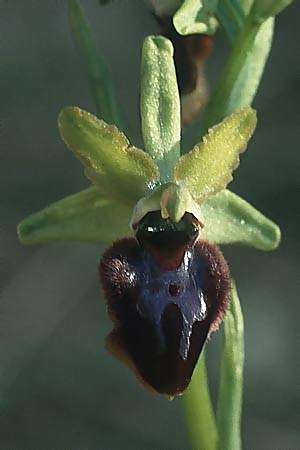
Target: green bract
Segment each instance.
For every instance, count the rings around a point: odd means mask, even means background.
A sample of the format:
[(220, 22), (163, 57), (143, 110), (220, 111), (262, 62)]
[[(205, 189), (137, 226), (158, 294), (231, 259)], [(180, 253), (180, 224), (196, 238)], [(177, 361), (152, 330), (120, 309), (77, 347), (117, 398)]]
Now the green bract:
[(210, 99), (202, 121), (202, 130), (205, 131), (216, 123), (220, 121), (225, 117), (238, 109), (251, 104), (255, 95), (267, 60), (271, 46), (274, 26), (274, 19), (272, 18), (260, 24), (253, 22), (251, 14), (246, 20), (242, 28), (238, 34), (231, 49), (229, 57), (221, 75), (219, 82)]
[(245, 7), (242, 1), (236, 0), (222, 0), (218, 2), (218, 6), (215, 12), (216, 17), (221, 26), (223, 27), (228, 39), (230, 43), (233, 43), (236, 37), (240, 31), (242, 29), (246, 14)]
[(201, 124), (202, 133), (228, 115), (240, 108), (251, 104), (256, 93), (271, 47), (274, 25), (274, 16), (287, 6), (293, 0), (257, 0), (253, 1), (245, 0), (237, 2), (236, 0), (221, 0), (216, 11), (218, 19), (226, 31), (232, 46), (229, 56), (220, 77), (218, 84), (211, 97), (204, 114)]
[(197, 33), (213, 34), (215, 31), (217, 26), (217, 22), (213, 14), (214, 14), (218, 4), (218, 0), (185, 0), (174, 16), (173, 21), (175, 27), (179, 34), (185, 35)]
[(160, 36), (147, 38), (143, 47), (141, 95), (142, 127), (147, 153), (130, 145), (127, 137), (115, 127), (76, 107), (63, 108), (58, 120), (62, 139), (84, 165), (86, 174), (95, 186), (59, 201), (22, 221), (18, 228), (20, 240), (25, 244), (67, 241), (100, 242), (109, 243), (118, 238), (131, 233), (130, 222), (134, 227), (149, 211), (160, 210), (164, 218), (169, 217), (177, 223), (187, 211), (191, 213), (203, 224), (202, 237), (218, 244), (241, 243), (265, 250), (271, 250), (279, 244), (280, 234), (278, 227), (238, 196), (224, 189), (231, 180), (233, 171), (238, 165), (240, 152), (244, 150), (255, 128), (257, 114), (249, 107), (237, 111), (212, 128), (198, 145), (188, 153), (180, 157), (180, 109), (176, 76), (172, 59), (173, 49), (170, 41)]

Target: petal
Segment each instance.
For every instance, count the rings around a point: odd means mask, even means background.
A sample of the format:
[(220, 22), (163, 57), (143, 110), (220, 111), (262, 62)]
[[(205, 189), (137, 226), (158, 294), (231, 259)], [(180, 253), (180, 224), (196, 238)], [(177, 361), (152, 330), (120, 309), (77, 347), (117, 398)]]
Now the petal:
[(254, 247), (261, 250), (273, 250), (279, 245), (280, 239), (280, 230), (277, 225), (266, 217), (247, 202), (237, 195), (228, 190), (224, 190), (209, 199), (202, 205), (202, 210), (204, 226), (201, 237), (217, 244), (234, 244), (239, 243)]
[(95, 187), (90, 188), (65, 198), (34, 214), (28, 217), (21, 222), (18, 227), (18, 233), (20, 241), (24, 244), (28, 245), (67, 241), (98, 242), (110, 243), (124, 235), (129, 235), (131, 232), (129, 225), (132, 210), (125, 205), (112, 201), (104, 199)]
[(194, 149), (180, 158), (174, 170), (174, 181), (183, 183), (198, 202), (201, 203), (210, 196), (225, 188), (232, 179), (232, 173), (239, 163), (239, 153), (245, 150), (247, 143), (254, 131), (257, 122), (255, 110), (248, 107), (230, 115), (217, 125), (210, 129), (208, 133), (200, 144), (194, 147)]
[(108, 124), (89, 113), (77, 107), (67, 107), (61, 111), (58, 121), (61, 136), (65, 143), (74, 153), (83, 164), (86, 170), (86, 174), (105, 196), (112, 198), (133, 206), (138, 200), (150, 191), (154, 184), (158, 182), (159, 176), (157, 167), (151, 158), (144, 152), (130, 145), (125, 135), (114, 126)]

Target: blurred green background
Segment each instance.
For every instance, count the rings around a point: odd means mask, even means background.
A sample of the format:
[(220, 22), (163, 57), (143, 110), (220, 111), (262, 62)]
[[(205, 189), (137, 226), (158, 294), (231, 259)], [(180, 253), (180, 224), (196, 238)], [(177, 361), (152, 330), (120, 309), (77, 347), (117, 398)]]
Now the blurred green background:
[[(0, 448), (18, 450), (47, 449), (150, 450), (184, 450), (189, 448), (181, 400), (168, 401), (145, 392), (138, 384), (131, 373), (104, 351), (103, 338), (111, 328), (100, 293), (97, 269), (102, 247), (74, 244), (24, 248), (17, 242), (16, 225), (26, 215), (87, 186), (81, 167), (59, 139), (56, 121), (60, 107), (67, 105), (77, 105), (94, 112), (84, 71), (70, 36), (65, 2), (57, 0), (47, 2), (12, 0), (0, 2), (1, 51), (0, 154), (0, 395)], [(245, 320), (246, 357), (243, 425), (244, 449), (259, 450), (295, 450), (300, 448), (299, 419), (298, 359), (299, 349), (296, 344), (296, 333), (299, 317), (299, 245), (298, 231), (300, 223), (299, 192), (299, 102), (299, 27), (298, 22), (299, 2), (278, 16), (273, 48), (255, 104), (259, 119), (259, 126), (230, 188), (243, 196), (281, 226), (283, 237), (279, 251), (268, 254), (245, 248), (228, 248), (224, 250), (238, 284)], [(135, 132), (135, 143), (140, 144), (138, 125), (139, 62), (142, 40), (146, 35), (157, 32), (157, 24), (141, 0), (116, 1), (102, 8), (97, 0), (86, 0), (84, 4), (93, 28), (97, 45), (106, 58), (130, 123)], [(227, 52), (224, 36), (219, 32), (208, 68), (209, 78), (214, 85)], [(220, 336), (214, 335), (208, 351), (212, 392), (216, 398)]]

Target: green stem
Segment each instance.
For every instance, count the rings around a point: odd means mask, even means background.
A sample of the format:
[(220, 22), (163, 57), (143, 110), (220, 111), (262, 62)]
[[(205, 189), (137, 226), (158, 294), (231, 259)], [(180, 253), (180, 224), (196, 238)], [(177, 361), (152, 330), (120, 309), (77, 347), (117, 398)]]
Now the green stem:
[(85, 63), (89, 80), (90, 88), (96, 107), (98, 116), (110, 124), (116, 124), (122, 131), (126, 131), (124, 124), (123, 117), (118, 103), (116, 99), (112, 82), (104, 60), (98, 53), (96, 49), (93, 41), (89, 24), (79, 0), (68, 0), (70, 28)]
[(243, 317), (236, 289), (233, 283), (232, 292), (232, 296), (230, 308), (227, 312), (224, 321), (224, 333), (223, 348), (221, 362), (219, 394), (217, 413), (217, 420), (219, 436), (218, 450), (241, 450), (241, 422), (242, 402), (243, 380), (244, 346)]
[(188, 389), (183, 398), (186, 412), (186, 418), (188, 430), (193, 450), (216, 450), (218, 435), (213, 408), (210, 396), (205, 358), (205, 354), (203, 353), (194, 372), (193, 377)]

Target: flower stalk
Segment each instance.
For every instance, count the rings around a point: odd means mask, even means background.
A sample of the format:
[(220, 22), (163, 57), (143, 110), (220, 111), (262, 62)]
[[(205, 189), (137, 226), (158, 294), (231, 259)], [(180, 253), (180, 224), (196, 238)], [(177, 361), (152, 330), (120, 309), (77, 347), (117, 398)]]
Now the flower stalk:
[(217, 409), (217, 424), (219, 436), (218, 441), (218, 450), (241, 450), (242, 446), (241, 441), (241, 422), (242, 402), (243, 380), (244, 348), (244, 331), (243, 316), (235, 284), (232, 282), (232, 288), (230, 308), (225, 315), (223, 329), (223, 346), (221, 358), (220, 373), (219, 393)]
[(189, 387), (183, 397), (183, 401), (185, 408), (187, 427), (193, 449), (217, 450), (218, 432), (214, 410), (210, 395), (206, 364), (205, 351), (200, 358)]

